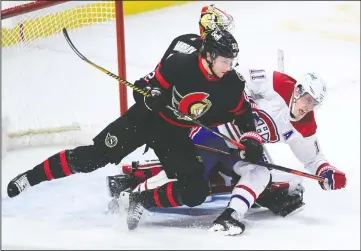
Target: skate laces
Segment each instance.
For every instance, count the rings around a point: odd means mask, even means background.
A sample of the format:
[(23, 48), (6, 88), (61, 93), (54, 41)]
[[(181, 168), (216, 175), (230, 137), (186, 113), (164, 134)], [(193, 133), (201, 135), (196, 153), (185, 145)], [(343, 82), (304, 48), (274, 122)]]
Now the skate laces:
[(30, 187), (30, 184), (27, 178), (26, 174), (24, 174), (15, 181), (14, 182), (20, 192), (24, 191), (25, 190), (29, 187)]

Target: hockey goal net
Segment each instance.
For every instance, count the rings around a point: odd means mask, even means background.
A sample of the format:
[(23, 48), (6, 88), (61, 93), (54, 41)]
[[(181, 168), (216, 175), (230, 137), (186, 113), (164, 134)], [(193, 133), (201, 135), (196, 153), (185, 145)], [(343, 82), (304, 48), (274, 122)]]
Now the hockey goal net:
[(123, 7), (122, 1), (2, 1), (2, 136), (3, 152), (21, 147), (61, 144), (84, 144), (90, 142), (97, 132), (127, 109), (127, 100), (126, 89), (108, 76), (83, 62), (76, 56), (67, 43), (62, 33), (62, 28), (66, 27), (73, 42), (85, 55), (98, 64), (125, 78), (125, 71)]

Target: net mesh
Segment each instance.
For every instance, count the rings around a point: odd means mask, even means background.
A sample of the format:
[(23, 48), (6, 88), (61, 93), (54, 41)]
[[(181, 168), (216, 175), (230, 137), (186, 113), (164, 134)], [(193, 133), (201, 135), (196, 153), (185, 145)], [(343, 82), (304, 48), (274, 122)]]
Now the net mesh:
[[(16, 46), (19, 50), (26, 48), (35, 40), (48, 37), (61, 32), (62, 28), (65, 27), (69, 30), (106, 22), (115, 19), (115, 6), (113, 1), (105, 1), (101, 2), (71, 2), (39, 10), (33, 12), (8, 19), (3, 21), (2, 38), (2, 48), (13, 46)], [(28, 1), (27, 2), (16, 2), (10, 2), (7, 9), (20, 7), (23, 5), (38, 4), (35, 2)]]
[[(58, 144), (74, 144), (88, 142), (100, 129), (119, 115), (119, 94), (116, 82), (104, 74), (93, 69), (78, 58), (72, 51), (63, 36), (61, 30), (66, 27), (72, 40), (79, 50), (92, 60), (116, 73), (118, 61), (116, 44), (115, 11), (114, 1), (70, 1), (49, 7), (6, 19), (2, 21), (2, 127), (6, 121), (7, 135), (9, 139), (8, 149), (18, 148), (20, 146)], [(2, 11), (24, 4), (39, 4), (32, 1), (2, 1)]]

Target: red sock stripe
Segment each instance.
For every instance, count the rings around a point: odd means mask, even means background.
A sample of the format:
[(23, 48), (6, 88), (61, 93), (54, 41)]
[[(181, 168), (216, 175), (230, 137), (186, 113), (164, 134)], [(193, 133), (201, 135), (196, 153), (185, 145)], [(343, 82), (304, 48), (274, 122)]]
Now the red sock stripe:
[(244, 185), (238, 185), (235, 187), (246, 190), (248, 192), (253, 196), (255, 202), (257, 198), (257, 197), (254, 191), (248, 187)]
[(44, 167), (44, 171), (48, 180), (50, 180), (54, 179), (53, 175), (51, 173), (49, 162), (48, 158), (47, 161), (46, 159), (43, 163)]
[(163, 208), (163, 207), (160, 202), (159, 197), (159, 196), (158, 192), (160, 187), (157, 187), (154, 192), (154, 194), (153, 192), (155, 202), (158, 208)]
[(170, 203), (173, 207), (178, 207), (178, 205), (175, 201), (172, 194), (172, 190), (173, 182), (169, 182), (171, 183), (168, 183), (166, 189), (167, 193), (167, 197)]
[(60, 160), (62, 168), (66, 176), (68, 176), (72, 174), (70, 170), (66, 159), (65, 152), (66, 151), (61, 151), (60, 154)]

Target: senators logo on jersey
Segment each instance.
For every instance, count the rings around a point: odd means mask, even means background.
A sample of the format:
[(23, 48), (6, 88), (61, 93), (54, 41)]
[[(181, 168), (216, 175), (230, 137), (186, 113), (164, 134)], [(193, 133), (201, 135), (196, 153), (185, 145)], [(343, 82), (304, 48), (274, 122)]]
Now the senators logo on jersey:
[[(195, 119), (197, 119), (204, 115), (210, 108), (213, 104), (207, 99), (209, 95), (209, 94), (202, 92), (198, 92), (190, 93), (184, 96), (183, 96), (177, 91), (175, 87), (173, 87), (172, 98), (172, 105), (180, 111), (185, 114), (190, 116)], [(176, 118), (181, 119), (185, 119), (179, 116)]]

